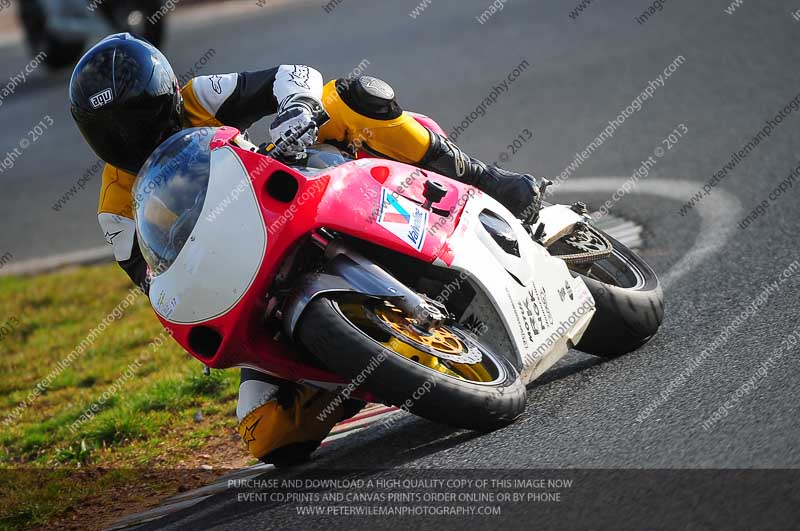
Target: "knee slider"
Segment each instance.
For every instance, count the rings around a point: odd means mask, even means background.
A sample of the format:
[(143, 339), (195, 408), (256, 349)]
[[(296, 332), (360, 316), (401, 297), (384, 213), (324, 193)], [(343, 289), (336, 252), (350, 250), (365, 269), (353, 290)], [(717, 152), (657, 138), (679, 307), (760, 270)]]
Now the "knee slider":
[(377, 78), (369, 76), (359, 76), (352, 79), (339, 79), (336, 83), (337, 92), (346, 105), (356, 112), (366, 117), (381, 120), (392, 120), (402, 115), (403, 111), (396, 101), (393, 88), (387, 83)]

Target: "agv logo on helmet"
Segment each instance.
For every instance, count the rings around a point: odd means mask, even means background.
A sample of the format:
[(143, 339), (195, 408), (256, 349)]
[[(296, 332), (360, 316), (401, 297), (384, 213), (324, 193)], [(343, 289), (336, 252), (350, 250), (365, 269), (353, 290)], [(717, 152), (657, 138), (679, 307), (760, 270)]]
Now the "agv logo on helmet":
[(93, 108), (97, 109), (109, 103), (113, 100), (113, 93), (111, 88), (108, 88), (90, 97), (89, 101)]

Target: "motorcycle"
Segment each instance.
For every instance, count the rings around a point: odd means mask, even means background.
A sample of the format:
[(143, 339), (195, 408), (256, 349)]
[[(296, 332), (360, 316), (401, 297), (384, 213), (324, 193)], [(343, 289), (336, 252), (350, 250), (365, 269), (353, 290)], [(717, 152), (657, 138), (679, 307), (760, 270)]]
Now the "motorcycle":
[(88, 40), (94, 36), (120, 32), (129, 32), (145, 39), (157, 47), (161, 44), (165, 28), (166, 12), (161, 12), (164, 0), (22, 0), (18, 12), (28, 45), (34, 55), (44, 52), (43, 62), (53, 70), (73, 65), (80, 57)]
[[(526, 387), (573, 348), (610, 359), (639, 348), (655, 334), (663, 318), (663, 295), (657, 276), (641, 257), (593, 226), (585, 205), (540, 204), (536, 223), (526, 226), (496, 200), (469, 185), (412, 166), (322, 144), (309, 149), (303, 159), (291, 161), (281, 156), (286, 141), (301, 137), (306, 130), (296, 131), (277, 144), (257, 146), (232, 127), (186, 129), (167, 140), (148, 158), (133, 187), (138, 242), (153, 274), (150, 292), (152, 307), (163, 325), (186, 351), (211, 368), (248, 367), (288, 380), (402, 408), (426, 419), (461, 428), (489, 431), (512, 423), (525, 409)], [(443, 135), (442, 129), (429, 117), (413, 114), (420, 123)], [(324, 110), (316, 125), (325, 122)]]

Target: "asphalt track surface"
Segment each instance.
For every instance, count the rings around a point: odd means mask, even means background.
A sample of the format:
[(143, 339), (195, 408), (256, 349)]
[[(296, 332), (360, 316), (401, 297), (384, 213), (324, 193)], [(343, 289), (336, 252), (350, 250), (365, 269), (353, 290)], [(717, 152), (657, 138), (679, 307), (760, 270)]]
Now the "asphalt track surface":
[[(393, 84), (404, 107), (434, 116), (449, 132), (524, 60), (531, 65), (457, 142), (469, 152), (493, 162), (525, 128), (535, 137), (505, 164), (541, 175), (558, 175), (590, 141), (680, 54), (686, 61), (557, 191), (556, 200), (582, 200), (599, 207), (681, 123), (688, 131), (631, 193), (615, 204), (613, 211), (646, 227), (643, 254), (665, 280), (666, 318), (659, 335), (640, 351), (610, 362), (576, 354), (530, 387), (525, 417), (506, 429), (483, 435), (455, 430), (414, 418), (347, 438), (320, 451), (311, 467), (352, 469), (393, 468), (451, 469), (472, 468), (797, 468), (800, 464), (800, 369), (795, 348), (763, 372), (725, 417), (706, 430), (702, 425), (752, 377), (767, 359), (780, 355), (781, 341), (798, 326), (797, 273), (787, 276), (752, 315), (731, 323), (799, 256), (797, 184), (772, 202), (768, 196), (800, 163), (800, 112), (793, 112), (690, 212), (680, 216), (679, 208), (800, 91), (800, 25), (789, 12), (797, 6), (787, 1), (744, 2), (732, 16), (724, 13), (728, 1), (669, 1), (643, 25), (634, 21), (650, 3), (630, 0), (592, 3), (573, 21), (568, 15), (578, 2), (509, 0), (503, 10), (481, 25), (476, 19), (489, 5), (482, 0), (435, 0), (414, 20), (415, 0), (376, 2), (344, 0), (330, 13), (312, 1), (274, 10), (249, 7), (241, 14), (174, 24), (165, 51), (181, 74), (211, 47), (217, 53), (201, 73), (236, 71), (283, 63), (304, 63), (318, 67), (326, 78), (345, 75), (366, 58), (368, 72)], [(39, 72), (0, 107), (0, 146), (14, 146), (47, 113), (56, 124), (0, 178), (0, 249), (22, 259), (101, 245), (95, 212), (98, 177), (59, 213), (50, 208), (94, 160), (69, 121), (65, 105), (67, 75), (45, 76)], [(361, 520), (301, 519), (284, 507), (240, 503), (228, 492), (149, 526), (173, 529), (246, 529), (303, 525), (310, 528), (346, 527)], [(21, 48), (0, 48), (1, 72), (12, 74), (28, 60)], [(736, 225), (761, 201), (769, 201), (767, 211), (744, 230)], [(510, 527), (534, 526), (539, 509), (530, 505)], [(726, 337), (698, 364), (690, 363), (727, 328)], [(266, 134), (263, 122), (252, 130), (257, 138)]]

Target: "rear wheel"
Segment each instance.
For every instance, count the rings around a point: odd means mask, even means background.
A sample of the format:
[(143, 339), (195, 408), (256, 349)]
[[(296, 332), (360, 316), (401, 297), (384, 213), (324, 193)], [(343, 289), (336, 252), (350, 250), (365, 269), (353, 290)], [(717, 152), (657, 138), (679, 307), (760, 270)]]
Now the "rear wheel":
[[(595, 300), (596, 312), (582, 338), (574, 347), (587, 353), (607, 358), (612, 358), (631, 352), (646, 343), (657, 331), (663, 319), (663, 292), (656, 274), (648, 264), (632, 250), (600, 230), (590, 226), (586, 226), (569, 236), (560, 240), (550, 248), (551, 253), (564, 258), (573, 274), (582, 278)], [(603, 258), (580, 263), (569, 259), (577, 250), (585, 255), (605, 251)]]
[(299, 340), (330, 369), (378, 396), (384, 401), (436, 422), (467, 429), (490, 431), (512, 423), (525, 409), (526, 391), (515, 368), (504, 358), (490, 351), (468, 332), (457, 325), (441, 325), (427, 334), (416, 329), (400, 309), (387, 302), (377, 301), (337, 300), (320, 296), (308, 305), (298, 325)]

